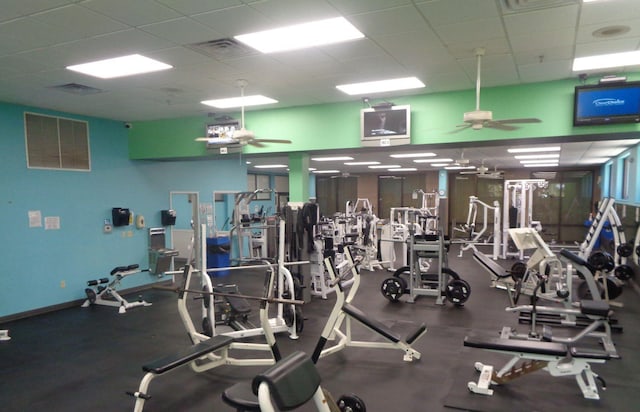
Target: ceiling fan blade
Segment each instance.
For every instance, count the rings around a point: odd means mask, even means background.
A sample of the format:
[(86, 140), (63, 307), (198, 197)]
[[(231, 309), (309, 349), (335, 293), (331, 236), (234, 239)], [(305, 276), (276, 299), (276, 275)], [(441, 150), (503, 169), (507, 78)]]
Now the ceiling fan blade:
[(517, 127), (504, 124), (498, 121), (487, 121), (489, 122), (485, 122), (484, 126), (490, 128), (491, 128), (508, 131), (516, 130), (518, 128)]
[(470, 124), (461, 124), (456, 126), (457, 128), (458, 129), (448, 132), (448, 134), (460, 133), (458, 132), (460, 132), (473, 126)]
[(255, 141), (267, 143), (288, 143), (288, 144), (292, 143), (292, 141), (285, 139), (267, 139), (260, 138), (256, 139), (252, 139)]
[(246, 143), (255, 147), (259, 147), (261, 148), (266, 146), (258, 140), (254, 139), (250, 139), (246, 141)]
[(517, 118), (515, 119), (510, 119), (494, 120), (493, 122), (501, 123), (503, 124), (507, 123), (511, 124), (526, 123), (539, 123), (543, 122), (539, 119), (535, 118)]

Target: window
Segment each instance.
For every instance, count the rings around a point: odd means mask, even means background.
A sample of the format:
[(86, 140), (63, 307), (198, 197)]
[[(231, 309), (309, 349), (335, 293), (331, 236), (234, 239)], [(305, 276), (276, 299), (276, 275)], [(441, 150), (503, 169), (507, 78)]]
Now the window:
[(267, 200), (271, 199), (270, 184), (270, 175), (247, 174), (247, 187), (249, 192), (252, 192), (258, 189), (266, 190), (267, 192), (257, 194), (256, 197), (257, 200)]
[(25, 113), (25, 137), (27, 156), (27, 167), (32, 168), (75, 170), (81, 170), (86, 171), (90, 170), (90, 160), (87, 122), (49, 116), (32, 113)]

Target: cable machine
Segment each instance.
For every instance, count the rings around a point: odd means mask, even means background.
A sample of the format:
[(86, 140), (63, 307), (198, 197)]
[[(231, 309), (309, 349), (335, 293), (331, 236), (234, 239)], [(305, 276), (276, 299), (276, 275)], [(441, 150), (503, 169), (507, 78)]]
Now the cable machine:
[(524, 257), (522, 249), (516, 252), (509, 252), (509, 243), (510, 239), (509, 228), (534, 228), (539, 231), (542, 224), (538, 221), (534, 221), (532, 216), (533, 194), (537, 188), (547, 188), (548, 182), (543, 179), (520, 179), (518, 180), (504, 180), (504, 187), (503, 208), (502, 229), (502, 249), (500, 257), (505, 260), (508, 257), (516, 257), (520, 259)]

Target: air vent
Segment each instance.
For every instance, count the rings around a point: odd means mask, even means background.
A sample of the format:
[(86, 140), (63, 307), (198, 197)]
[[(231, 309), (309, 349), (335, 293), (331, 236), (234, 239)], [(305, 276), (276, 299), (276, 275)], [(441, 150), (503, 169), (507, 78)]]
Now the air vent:
[(185, 47), (207, 56), (220, 60), (231, 59), (257, 54), (256, 50), (242, 44), (230, 38), (221, 39), (208, 41), (187, 45)]
[(552, 171), (543, 172), (545, 171), (541, 172), (535, 172), (531, 175), (535, 178), (548, 180), (552, 180), (556, 178), (557, 173)]
[(562, 6), (578, 4), (581, 0), (502, 0), (503, 10), (506, 13), (512, 13), (529, 11), (533, 10), (544, 9)]
[(69, 84), (64, 84), (50, 87), (53, 89), (59, 90), (65, 92), (78, 95), (87, 95), (100, 93), (104, 92), (104, 90), (80, 84), (74, 83), (67, 83)]

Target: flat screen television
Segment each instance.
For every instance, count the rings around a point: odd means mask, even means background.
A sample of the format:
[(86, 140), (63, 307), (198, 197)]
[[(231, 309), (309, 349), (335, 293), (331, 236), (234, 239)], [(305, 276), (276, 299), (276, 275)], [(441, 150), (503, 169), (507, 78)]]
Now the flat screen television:
[(403, 143), (409, 143), (410, 137), (411, 113), (409, 104), (388, 107), (368, 108), (361, 110), (361, 139), (363, 142), (372, 141), (380, 141), (381, 139), (398, 140), (403, 140)]
[(640, 82), (626, 82), (620, 83), (576, 86), (574, 100), (574, 126), (611, 124), (616, 123), (635, 123), (640, 122)]

